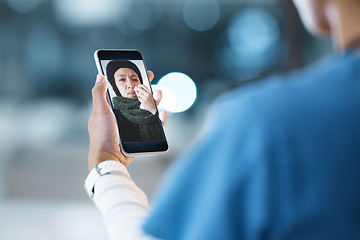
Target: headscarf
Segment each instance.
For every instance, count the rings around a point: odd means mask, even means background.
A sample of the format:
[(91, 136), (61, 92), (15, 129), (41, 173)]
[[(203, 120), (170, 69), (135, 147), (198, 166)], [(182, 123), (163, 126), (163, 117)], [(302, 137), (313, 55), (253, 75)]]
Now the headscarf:
[(133, 63), (129, 61), (125, 61), (115, 60), (113, 61), (112, 61), (107, 64), (106, 71), (107, 77), (114, 91), (117, 96), (121, 96), (120, 92), (116, 85), (114, 75), (117, 70), (121, 68), (129, 68), (133, 70), (138, 76), (141, 83), (142, 85), (143, 83), (143, 82), (141, 74), (137, 66)]

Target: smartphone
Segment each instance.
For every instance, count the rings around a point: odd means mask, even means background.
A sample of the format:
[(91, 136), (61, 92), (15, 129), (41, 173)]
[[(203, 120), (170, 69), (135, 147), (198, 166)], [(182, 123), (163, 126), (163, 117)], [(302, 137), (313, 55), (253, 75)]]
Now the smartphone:
[(148, 78), (147, 71), (144, 59), (141, 53), (137, 50), (100, 49), (95, 51), (94, 56), (98, 72), (104, 75), (107, 80), (107, 96), (117, 121), (120, 139), (121, 149), (124, 155), (131, 156), (142, 154), (154, 154), (168, 152), (168, 145), (153, 95), (150, 82)]

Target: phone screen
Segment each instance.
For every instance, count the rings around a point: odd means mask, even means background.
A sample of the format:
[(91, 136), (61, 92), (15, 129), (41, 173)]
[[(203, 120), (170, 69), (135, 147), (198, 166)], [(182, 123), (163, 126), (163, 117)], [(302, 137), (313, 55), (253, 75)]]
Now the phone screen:
[(108, 92), (109, 99), (118, 124), (119, 133), (122, 145), (126, 153), (134, 153), (155, 152), (167, 150), (167, 145), (165, 136), (153, 96), (151, 86), (148, 78), (144, 61), (140, 52), (123, 50), (122, 51), (108, 50), (104, 53), (105, 50), (100, 50), (97, 54), (101, 69), (107, 80)]

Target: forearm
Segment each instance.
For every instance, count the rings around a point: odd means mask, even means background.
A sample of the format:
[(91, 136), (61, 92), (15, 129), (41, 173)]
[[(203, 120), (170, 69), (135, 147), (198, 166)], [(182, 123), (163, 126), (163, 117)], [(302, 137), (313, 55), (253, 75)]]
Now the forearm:
[(150, 210), (147, 200), (147, 198), (143, 191), (135, 185), (125, 167), (119, 171), (101, 176), (96, 182), (94, 190), (94, 197), (93, 199), (96, 205), (103, 215), (105, 226), (111, 240), (120, 239), (154, 239), (144, 234), (141, 228), (144, 220), (148, 217)]

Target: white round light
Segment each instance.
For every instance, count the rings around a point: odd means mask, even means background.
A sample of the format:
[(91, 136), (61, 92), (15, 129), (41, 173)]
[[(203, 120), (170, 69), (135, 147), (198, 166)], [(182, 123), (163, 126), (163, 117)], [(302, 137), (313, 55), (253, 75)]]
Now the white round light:
[(178, 72), (174, 72), (166, 75), (160, 79), (157, 85), (153, 86), (154, 90), (159, 89), (162, 91), (162, 99), (159, 105), (159, 109), (163, 109), (174, 113), (181, 112), (185, 111), (191, 107), (195, 100), (197, 95), (196, 85), (190, 77), (185, 74)]

